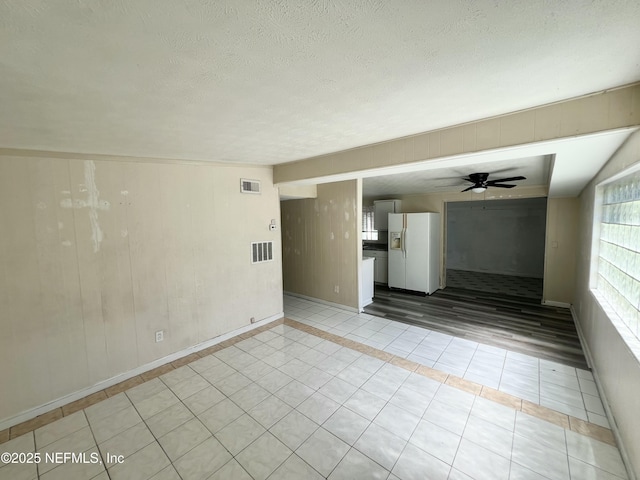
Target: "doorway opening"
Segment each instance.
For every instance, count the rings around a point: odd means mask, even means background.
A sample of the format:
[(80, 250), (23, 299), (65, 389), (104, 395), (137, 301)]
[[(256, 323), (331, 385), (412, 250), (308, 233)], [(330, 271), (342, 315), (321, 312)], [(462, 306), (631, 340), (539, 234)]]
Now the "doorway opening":
[(446, 203), (446, 237), (445, 252), (446, 286), (452, 288), (493, 293), (542, 301), (544, 265), (547, 199), (540, 197), (523, 199), (469, 201)]

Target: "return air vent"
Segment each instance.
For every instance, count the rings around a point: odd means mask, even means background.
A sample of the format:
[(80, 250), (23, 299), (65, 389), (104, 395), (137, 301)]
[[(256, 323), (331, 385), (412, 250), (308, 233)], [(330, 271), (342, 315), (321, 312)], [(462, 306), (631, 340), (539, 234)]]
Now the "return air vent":
[(261, 194), (260, 181), (257, 180), (241, 179), (241, 193)]
[(252, 264), (265, 262), (273, 260), (273, 244), (272, 240), (267, 242), (251, 242)]

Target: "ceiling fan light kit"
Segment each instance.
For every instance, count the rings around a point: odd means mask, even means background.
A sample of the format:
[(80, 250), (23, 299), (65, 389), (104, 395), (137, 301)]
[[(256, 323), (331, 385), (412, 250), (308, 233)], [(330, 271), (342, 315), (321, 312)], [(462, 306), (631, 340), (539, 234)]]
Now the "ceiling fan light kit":
[(507, 188), (512, 188), (517, 185), (501, 183), (511, 181), (526, 180), (526, 177), (520, 176), (499, 179), (497, 180), (488, 180), (489, 173), (473, 173), (463, 180), (473, 183), (473, 185), (461, 191), (464, 192), (471, 191), (474, 193), (482, 193), (486, 191), (488, 187)]

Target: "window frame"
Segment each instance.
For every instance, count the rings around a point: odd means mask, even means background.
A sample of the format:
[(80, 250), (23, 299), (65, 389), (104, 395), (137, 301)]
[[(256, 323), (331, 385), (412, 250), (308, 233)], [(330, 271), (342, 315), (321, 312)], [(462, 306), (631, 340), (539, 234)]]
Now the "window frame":
[[(616, 248), (624, 248), (616, 242), (603, 240), (604, 210), (606, 205), (612, 205), (626, 203), (626, 201), (605, 203), (605, 193), (607, 188), (622, 181), (625, 181), (628, 177), (640, 175), (640, 162), (599, 183), (595, 187), (593, 224), (591, 256), (591, 265), (589, 279), (589, 290), (630, 349), (640, 360), (640, 298), (634, 307), (636, 316), (635, 325), (624, 318), (621, 305), (614, 305), (613, 298), (606, 293), (606, 289), (599, 285), (601, 278), (608, 281), (601, 273), (601, 262), (612, 263), (601, 255), (602, 243), (616, 244)], [(635, 267), (639, 270), (628, 272), (622, 269), (622, 273), (640, 281), (640, 262), (635, 262)], [(640, 254), (640, 245), (629, 249), (636, 255)], [(639, 198), (631, 202), (640, 202)], [(633, 300), (629, 300), (629, 304), (633, 305)], [(610, 225), (617, 225), (614, 223), (606, 222)]]
[(375, 209), (373, 204), (369, 206), (362, 206), (362, 240), (375, 241), (379, 240), (379, 235), (378, 230), (375, 229)]

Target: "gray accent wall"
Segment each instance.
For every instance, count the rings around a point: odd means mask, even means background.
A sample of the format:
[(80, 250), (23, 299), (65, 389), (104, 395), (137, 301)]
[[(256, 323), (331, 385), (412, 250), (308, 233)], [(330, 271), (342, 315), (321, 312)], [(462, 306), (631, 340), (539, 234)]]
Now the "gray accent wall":
[(451, 269), (543, 278), (544, 268), (545, 239), (547, 198), (527, 198), (496, 201), (447, 202), (446, 259), (446, 268)]

